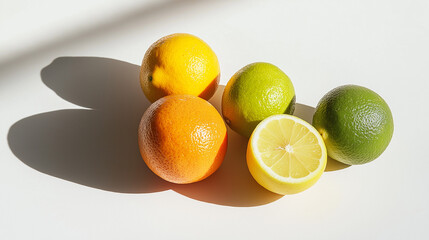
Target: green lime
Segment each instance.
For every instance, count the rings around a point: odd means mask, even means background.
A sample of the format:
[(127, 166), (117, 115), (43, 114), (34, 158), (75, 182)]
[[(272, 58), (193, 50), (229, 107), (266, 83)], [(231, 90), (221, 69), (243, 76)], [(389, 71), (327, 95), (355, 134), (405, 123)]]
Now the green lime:
[(234, 74), (225, 87), (222, 98), (222, 113), (226, 122), (233, 130), (246, 137), (250, 137), (257, 124), (266, 118), (272, 115), (285, 113), (292, 114), (295, 106), (295, 93), (293, 85), (289, 78), (282, 70), (270, 63), (265, 63), (259, 62), (247, 65)]
[(372, 161), (381, 155), (387, 147), (392, 137), (394, 128), (392, 114), (390, 109), (386, 102), (376, 93), (371, 90), (364, 87), (353, 85), (344, 85), (336, 88), (327, 93), (318, 103), (313, 119), (313, 124), (322, 136), (325, 142), (330, 157), (336, 160), (349, 165), (362, 164)]

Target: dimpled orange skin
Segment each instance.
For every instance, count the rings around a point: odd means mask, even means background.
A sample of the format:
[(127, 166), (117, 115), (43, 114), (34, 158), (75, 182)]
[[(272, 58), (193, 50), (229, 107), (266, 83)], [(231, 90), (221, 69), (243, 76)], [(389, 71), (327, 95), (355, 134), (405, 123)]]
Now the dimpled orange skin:
[(164, 37), (152, 44), (146, 52), (140, 70), (140, 83), (143, 91), (148, 100), (153, 102), (164, 96), (178, 94), (187, 94), (197, 96), (207, 100), (211, 98), (215, 92), (218, 86), (220, 78), (220, 66), (216, 55), (207, 43), (197, 37), (190, 34), (182, 33), (176, 33)]
[(160, 177), (167, 181), (182, 184), (197, 182), (202, 180), (209, 176), (219, 168), (225, 156), (227, 147), (227, 132), (225, 124), (222, 118), (216, 109), (209, 103), (201, 98), (189, 95), (170, 95), (162, 98), (153, 103), (146, 111), (143, 115), (138, 130), (138, 140), (141, 156), (149, 168)]

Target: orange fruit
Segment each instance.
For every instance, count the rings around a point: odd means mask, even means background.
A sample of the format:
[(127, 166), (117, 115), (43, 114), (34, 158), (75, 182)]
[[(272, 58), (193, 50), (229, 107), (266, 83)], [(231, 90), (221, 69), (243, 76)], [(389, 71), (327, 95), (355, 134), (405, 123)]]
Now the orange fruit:
[(190, 34), (178, 33), (163, 37), (151, 45), (145, 54), (140, 71), (140, 81), (142, 89), (147, 98), (152, 102), (164, 96), (178, 94), (187, 94), (201, 97), (207, 100), (213, 96), (218, 86), (220, 75), (220, 66), (216, 55), (210, 47), (203, 41), (197, 37)]
[(218, 111), (208, 102), (198, 97), (190, 95), (170, 95), (162, 98), (153, 103), (144, 113), (141, 120), (138, 131), (138, 140), (141, 156), (151, 170), (160, 177), (170, 182), (182, 184), (196, 182), (204, 179), (209, 176), (218, 169), (224, 158), (227, 147), (227, 130), (222, 118)]

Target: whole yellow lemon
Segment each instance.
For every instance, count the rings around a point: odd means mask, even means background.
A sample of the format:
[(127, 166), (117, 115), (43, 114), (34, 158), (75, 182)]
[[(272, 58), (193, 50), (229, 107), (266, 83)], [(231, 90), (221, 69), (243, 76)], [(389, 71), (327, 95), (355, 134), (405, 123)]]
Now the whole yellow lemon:
[(197, 96), (207, 100), (212, 97), (216, 90), (219, 83), (220, 75), (220, 68), (217, 56), (209, 46), (203, 41), (197, 37), (190, 34), (180, 33), (170, 35), (166, 36), (153, 43), (146, 52), (142, 64), (140, 72), (140, 82), (144, 93), (149, 100), (153, 102), (160, 98), (168, 95), (183, 94), (187, 94)]

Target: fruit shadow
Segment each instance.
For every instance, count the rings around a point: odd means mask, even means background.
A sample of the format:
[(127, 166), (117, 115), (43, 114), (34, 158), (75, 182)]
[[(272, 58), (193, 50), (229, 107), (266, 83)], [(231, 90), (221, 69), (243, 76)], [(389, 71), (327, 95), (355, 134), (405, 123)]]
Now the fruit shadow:
[[(282, 196), (267, 191), (254, 181), (247, 169), (245, 154), (248, 140), (228, 129), (228, 150), (224, 161), (219, 170), (201, 182), (185, 185), (179, 185), (166, 182), (151, 172), (140, 157), (137, 141), (137, 129), (141, 116), (150, 104), (141, 90), (139, 82), (139, 66), (113, 59), (93, 57), (60, 57), (41, 70), (41, 77), (44, 84), (51, 89), (60, 97), (67, 101), (88, 109), (66, 109), (37, 114), (20, 120), (11, 126), (8, 133), (8, 144), (13, 153), (26, 165), (45, 174), (93, 188), (122, 193), (151, 193), (171, 189), (181, 194), (197, 200), (221, 205), (246, 207), (267, 204), (280, 198)], [(221, 98), (224, 87), (220, 85), (210, 102), (220, 111)]]
[(161, 191), (167, 189), (166, 184), (158, 178), (146, 167), (139, 154), (137, 142), (137, 127), (142, 114), (150, 104), (145, 98), (140, 89), (138, 77), (139, 66), (111, 59), (92, 57), (60, 57), (41, 70), (41, 76), (42, 82), (60, 97), (67, 101), (85, 108), (59, 110), (37, 114), (23, 119), (11, 126), (8, 135), (8, 142), (12, 151), (22, 162), (35, 169), (46, 174), (87, 186), (108, 191), (128, 193), (144, 193)]
[[(293, 114), (294, 115), (306, 121), (311, 124), (312, 124), (312, 122), (313, 116), (316, 110), (315, 108), (304, 104), (296, 103), (295, 110)], [(325, 170), (325, 172), (341, 170), (350, 166), (337, 161), (328, 156), (327, 163)]]

